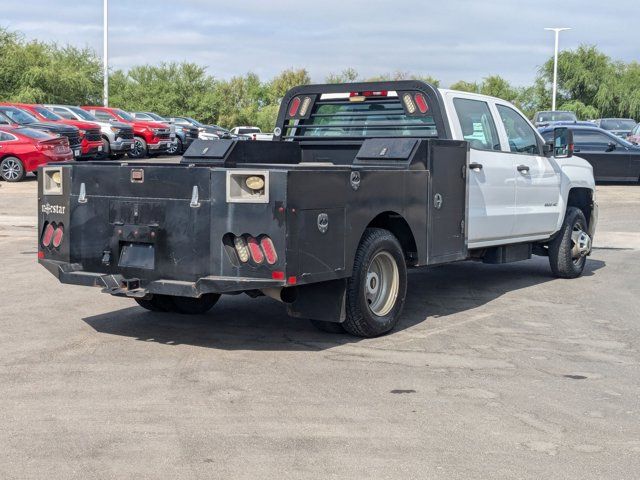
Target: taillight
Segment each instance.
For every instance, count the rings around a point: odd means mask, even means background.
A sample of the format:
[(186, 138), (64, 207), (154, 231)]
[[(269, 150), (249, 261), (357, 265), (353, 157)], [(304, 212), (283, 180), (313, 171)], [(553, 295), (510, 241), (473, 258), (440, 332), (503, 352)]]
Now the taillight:
[(60, 245), (62, 241), (64, 233), (63, 225), (59, 225), (56, 229), (53, 238), (52, 244), (54, 248), (58, 248)]
[(289, 108), (289, 115), (290, 117), (294, 117), (297, 113), (301, 103), (301, 101), (299, 97), (295, 97), (292, 101)]
[(423, 114), (424, 114), (429, 110), (428, 105), (425, 98), (423, 94), (419, 93), (418, 92), (415, 96), (415, 102), (419, 111)]
[(275, 264), (277, 261), (277, 254), (272, 240), (269, 237), (265, 236), (260, 239), (260, 245), (265, 255), (267, 263), (271, 265)]
[(42, 240), (42, 245), (45, 247), (49, 247), (50, 244), (54, 235), (55, 229), (51, 223), (49, 223), (45, 228), (43, 233)]
[(385, 97), (388, 95), (388, 91), (384, 90), (380, 90), (382, 91), (366, 91), (362, 92), (362, 95), (366, 97)]
[(234, 237), (234, 246), (237, 254), (241, 262), (244, 263), (248, 262), (250, 256), (248, 247), (246, 242), (243, 237)]
[(250, 236), (247, 241), (248, 246), (252, 259), (255, 263), (260, 264), (264, 261), (264, 256), (256, 239)]

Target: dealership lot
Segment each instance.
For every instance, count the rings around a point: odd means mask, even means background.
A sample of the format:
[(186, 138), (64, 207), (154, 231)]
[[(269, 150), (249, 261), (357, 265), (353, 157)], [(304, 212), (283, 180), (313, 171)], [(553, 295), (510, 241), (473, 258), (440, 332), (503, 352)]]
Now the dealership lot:
[(0, 478), (302, 478), (634, 478), (640, 466), (640, 284), (640, 186), (599, 185), (600, 221), (593, 254), (582, 279), (554, 280), (544, 257), (509, 265), (458, 264), (411, 272), (407, 305), (400, 327), (389, 336), (368, 340), (319, 333), (306, 322), (288, 318), (282, 306), (269, 298), (225, 297), (208, 315), (192, 317), (149, 313), (129, 300), (102, 295), (99, 290), (61, 284), (36, 263), (36, 183), (32, 177), (19, 184), (0, 183), (0, 241), (3, 302), (0, 307), (0, 409), (2, 413)]

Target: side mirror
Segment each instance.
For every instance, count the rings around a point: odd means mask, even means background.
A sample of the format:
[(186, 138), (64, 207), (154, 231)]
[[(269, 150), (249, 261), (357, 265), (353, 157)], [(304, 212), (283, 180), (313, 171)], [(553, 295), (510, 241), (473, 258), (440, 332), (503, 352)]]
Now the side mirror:
[(573, 131), (565, 127), (559, 127), (554, 129), (553, 146), (553, 153), (555, 158), (569, 158), (573, 156), (574, 146), (574, 142)]
[(607, 150), (605, 151), (610, 152), (616, 150), (617, 146), (616, 142), (610, 141), (607, 146)]

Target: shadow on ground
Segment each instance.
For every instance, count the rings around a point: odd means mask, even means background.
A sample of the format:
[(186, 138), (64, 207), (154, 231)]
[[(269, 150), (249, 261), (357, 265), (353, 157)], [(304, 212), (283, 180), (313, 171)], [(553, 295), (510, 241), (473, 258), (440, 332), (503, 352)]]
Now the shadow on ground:
[[(338, 335), (319, 332), (307, 321), (288, 317), (282, 304), (267, 298), (251, 299), (244, 295), (224, 296), (208, 314), (193, 316), (149, 312), (137, 306), (82, 319), (98, 332), (135, 338), (142, 341), (173, 345), (185, 344), (202, 347), (231, 350), (322, 350), (349, 343), (357, 343), (361, 339), (347, 335)], [(508, 292), (524, 289), (551, 281), (562, 282), (566, 280), (552, 278), (547, 259), (535, 258), (529, 261), (506, 265), (488, 265), (466, 262), (429, 269), (410, 270), (407, 299), (402, 318), (395, 331), (406, 329), (422, 322), (428, 322), (432, 318), (462, 313), (486, 304)], [(583, 276), (590, 276), (605, 265), (604, 261), (589, 259)]]

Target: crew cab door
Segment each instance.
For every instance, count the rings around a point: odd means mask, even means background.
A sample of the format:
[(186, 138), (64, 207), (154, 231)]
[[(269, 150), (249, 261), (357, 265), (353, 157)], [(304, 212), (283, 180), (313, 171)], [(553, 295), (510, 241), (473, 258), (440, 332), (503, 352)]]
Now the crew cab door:
[(527, 237), (548, 235), (556, 229), (558, 218), (561, 213), (561, 206), (559, 201), (561, 177), (559, 169), (553, 161), (544, 155), (543, 148), (544, 143), (531, 124), (516, 110), (510, 105), (496, 102), (497, 120), (503, 139), (503, 148), (515, 164), (516, 211), (515, 226), (513, 232), (514, 237)]
[(578, 156), (585, 159), (593, 166), (595, 180), (604, 180), (615, 181), (626, 180), (631, 176), (630, 167), (631, 155), (625, 146), (614, 136), (606, 133), (594, 130), (590, 130), (574, 129), (574, 142), (575, 146), (574, 153)]
[(506, 238), (512, 237), (515, 221), (515, 176), (516, 166), (512, 156), (502, 153), (500, 141), (490, 103), (458, 92), (448, 92), (447, 99), (449, 111), (455, 112), (451, 125), (455, 138), (467, 140), (470, 145), (469, 169), (467, 173), (469, 180), (469, 203), (468, 240), (469, 248), (480, 247), (498, 243)]

